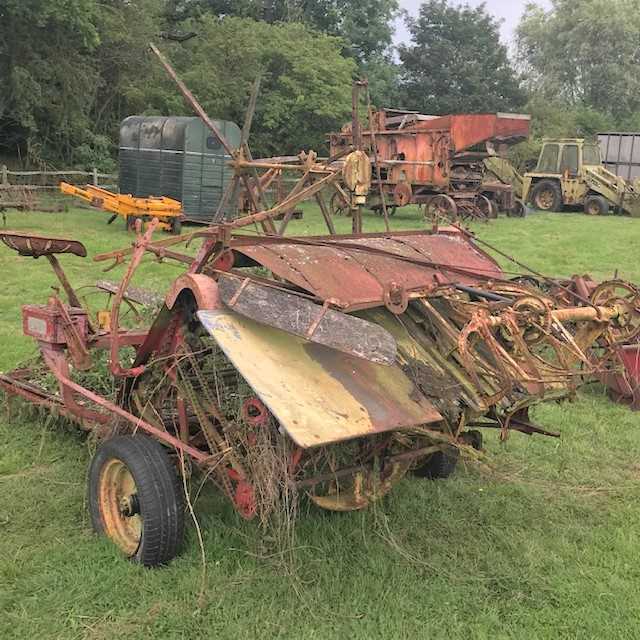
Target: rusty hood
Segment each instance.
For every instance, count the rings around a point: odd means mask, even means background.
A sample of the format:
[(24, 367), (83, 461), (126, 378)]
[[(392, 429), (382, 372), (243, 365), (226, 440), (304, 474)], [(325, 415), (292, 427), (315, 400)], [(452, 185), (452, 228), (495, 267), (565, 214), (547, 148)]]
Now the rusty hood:
[(232, 244), (234, 251), (253, 263), (267, 268), (276, 276), (346, 311), (375, 307), (383, 304), (385, 291), (392, 283), (409, 292), (429, 291), (437, 286), (448, 283), (472, 286), (488, 279), (500, 279), (504, 276), (497, 262), (457, 230), (434, 232), (416, 231), (316, 238), (261, 238), (235, 237)]

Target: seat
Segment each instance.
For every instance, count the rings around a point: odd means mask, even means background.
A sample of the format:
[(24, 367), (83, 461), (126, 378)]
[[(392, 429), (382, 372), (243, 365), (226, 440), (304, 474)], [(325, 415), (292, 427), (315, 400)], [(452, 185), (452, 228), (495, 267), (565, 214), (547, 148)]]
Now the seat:
[(14, 250), (21, 256), (29, 256), (34, 258), (38, 258), (42, 256), (51, 256), (55, 254), (62, 254), (69, 253), (81, 257), (87, 257), (87, 251), (84, 245), (79, 241), (68, 239), (47, 237), (43, 236), (19, 233), (8, 231), (0, 231), (0, 239), (5, 245)]

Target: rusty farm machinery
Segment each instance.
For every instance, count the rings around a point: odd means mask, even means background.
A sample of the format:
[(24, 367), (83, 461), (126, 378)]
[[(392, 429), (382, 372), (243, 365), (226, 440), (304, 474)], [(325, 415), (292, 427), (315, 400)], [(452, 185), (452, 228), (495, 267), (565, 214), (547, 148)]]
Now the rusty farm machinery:
[[(481, 429), (497, 429), (504, 439), (511, 432), (559, 436), (532, 421), (528, 410), (538, 402), (569, 398), (586, 379), (623, 374), (618, 357), (621, 345), (632, 344), (640, 332), (640, 295), (634, 286), (619, 280), (597, 284), (582, 278), (563, 280), (508, 274), (469, 233), (457, 227), (412, 231), (295, 237), (273, 234), (274, 218), (325, 184), (344, 176), (310, 154), (301, 160), (303, 182), (279, 205), (263, 211), (248, 147), (234, 153), (236, 177), (227, 198), (243, 184), (256, 200), (256, 212), (177, 237), (153, 241), (154, 220), (131, 247), (93, 258), (128, 265), (108, 311), (96, 320), (66, 276), (58, 256), (84, 260), (87, 249), (78, 241), (11, 232), (0, 233), (0, 239), (23, 258), (46, 258), (61, 286), (44, 304), (26, 304), (22, 310), (23, 332), (37, 342), (39, 358), (0, 376), (2, 390), (70, 420), (93, 434), (99, 444), (88, 473), (89, 506), (93, 528), (109, 537), (126, 556), (148, 566), (167, 563), (179, 552), (184, 530), (186, 479), (194, 472), (213, 482), (243, 518), (265, 521), (303, 498), (320, 508), (335, 511), (359, 510), (382, 498), (407, 474), (434, 479), (452, 474), (460, 452), (481, 448)], [(137, 268), (145, 256), (183, 265), (183, 271), (167, 290), (160, 308), (145, 326), (125, 327), (121, 312)], [(361, 199), (369, 163), (346, 154), (348, 198)], [(110, 393), (89, 374), (103, 365)], [(179, 243), (201, 243), (195, 255), (178, 250)], [(251, 233), (254, 225), (262, 225), (266, 233)]]
[[(354, 84), (354, 109), (364, 88), (367, 95), (368, 121), (367, 129), (363, 131), (360, 123), (354, 118), (337, 133), (330, 134), (330, 154), (336, 156), (350, 148), (364, 149), (371, 163), (374, 182), (367, 198), (367, 206), (385, 215), (395, 213), (396, 208), (412, 204), (424, 205), (429, 219), (436, 217), (453, 222), (473, 219), (486, 220), (497, 216), (499, 210), (506, 211), (508, 215), (522, 216), (525, 209), (515, 196), (513, 189), (486, 170), (483, 162), (485, 158), (504, 154), (507, 147), (528, 137), (531, 116), (519, 114), (465, 114), (434, 116), (393, 109), (372, 110), (366, 82)], [(332, 198), (332, 211), (339, 213), (350, 211), (349, 203), (339, 192)]]

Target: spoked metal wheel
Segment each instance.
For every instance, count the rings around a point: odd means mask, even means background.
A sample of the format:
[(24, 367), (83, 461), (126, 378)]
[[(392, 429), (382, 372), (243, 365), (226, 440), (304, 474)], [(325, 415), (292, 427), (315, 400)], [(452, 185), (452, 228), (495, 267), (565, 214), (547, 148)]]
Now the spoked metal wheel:
[(340, 193), (336, 191), (332, 196), (330, 202), (330, 211), (332, 215), (337, 216), (346, 216), (350, 215), (350, 209), (349, 204)]
[(640, 333), (640, 290), (623, 281), (613, 280), (599, 284), (591, 294), (591, 303), (597, 306), (616, 306), (620, 314), (613, 323), (608, 324), (607, 333), (610, 341), (615, 344), (622, 344), (632, 342)]
[(480, 213), (480, 218), (484, 220), (494, 219), (498, 217), (497, 209), (494, 203), (490, 199), (483, 195), (478, 195), (477, 198), (476, 206)]
[(458, 208), (454, 199), (444, 194), (439, 194), (430, 199), (426, 206), (425, 213), (425, 220), (429, 222), (443, 221), (454, 222), (458, 220)]

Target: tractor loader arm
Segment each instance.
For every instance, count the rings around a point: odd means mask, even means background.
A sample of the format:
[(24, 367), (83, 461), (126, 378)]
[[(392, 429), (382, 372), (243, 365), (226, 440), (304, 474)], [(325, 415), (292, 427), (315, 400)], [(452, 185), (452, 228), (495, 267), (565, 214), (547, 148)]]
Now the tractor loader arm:
[(601, 166), (584, 166), (584, 178), (590, 190), (604, 197), (616, 207), (634, 217), (640, 217), (640, 192), (630, 183)]
[(495, 156), (490, 156), (484, 159), (485, 168), (499, 180), (504, 183), (511, 185), (515, 196), (521, 200), (523, 196), (523, 177), (515, 168), (509, 160)]

